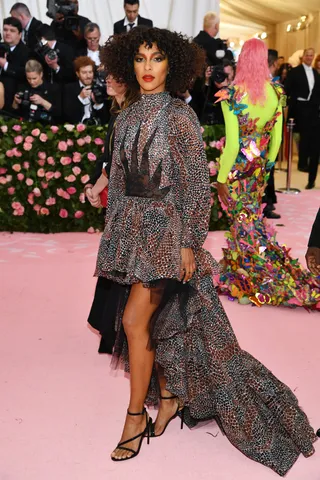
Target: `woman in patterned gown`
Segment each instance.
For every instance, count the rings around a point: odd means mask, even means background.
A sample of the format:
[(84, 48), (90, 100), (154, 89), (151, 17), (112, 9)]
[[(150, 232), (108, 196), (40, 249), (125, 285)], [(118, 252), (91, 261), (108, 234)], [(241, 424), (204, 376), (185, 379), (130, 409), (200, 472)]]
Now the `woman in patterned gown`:
[(285, 101), (283, 90), (281, 86), (271, 82), (267, 61), (267, 48), (261, 40), (251, 39), (245, 43), (239, 58), (236, 78), (233, 86), (218, 93), (222, 106), (226, 127), (226, 145), (220, 160), (220, 168), (218, 176), (218, 193), (232, 222), (230, 231), (226, 234), (227, 248), (223, 249), (224, 257), (224, 271), (220, 278), (220, 291), (238, 299), (240, 303), (252, 303), (259, 306), (264, 304), (296, 306), (303, 306), (312, 309), (320, 309), (320, 280), (303, 268), (300, 263), (289, 255), (290, 249), (277, 243), (274, 232), (268, 227), (263, 218), (262, 199), (271, 169), (274, 165), (281, 142), (282, 134), (282, 112)]
[[(105, 229), (101, 239), (95, 273), (125, 286), (126, 293), (118, 306), (117, 337), (113, 360), (115, 366), (121, 359), (130, 373), (130, 400), (121, 439), (110, 457), (116, 461), (131, 459), (138, 454), (144, 437), (161, 435), (169, 421), (179, 413), (190, 428), (201, 420), (216, 418), (230, 442), (246, 455), (283, 475), (289, 470), (301, 453), (307, 457), (314, 453), (313, 443), (316, 437), (294, 394), (257, 360), (241, 349), (213, 285), (212, 274), (219, 271), (216, 261), (202, 247), (207, 235), (210, 210), (210, 188), (207, 163), (199, 124), (195, 114), (186, 104), (170, 95), (186, 90), (203, 68), (204, 53), (182, 35), (165, 30), (136, 28), (126, 35), (111, 38), (105, 46), (103, 62), (116, 79), (125, 81), (129, 86), (140, 87), (141, 99), (119, 115), (116, 130), (114, 152), (111, 171)], [(159, 405), (158, 415), (154, 425), (146, 412), (144, 405)]]

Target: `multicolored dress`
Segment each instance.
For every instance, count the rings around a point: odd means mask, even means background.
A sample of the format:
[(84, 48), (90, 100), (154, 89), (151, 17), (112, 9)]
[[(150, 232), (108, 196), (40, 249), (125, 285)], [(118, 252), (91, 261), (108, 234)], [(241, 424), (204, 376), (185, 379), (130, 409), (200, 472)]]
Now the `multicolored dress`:
[(290, 248), (277, 243), (275, 232), (267, 224), (263, 217), (262, 199), (270, 171), (274, 164), (281, 143), (282, 121), (282, 109), (285, 99), (282, 87), (273, 83), (266, 85), (266, 100), (263, 106), (251, 104), (247, 93), (234, 87), (226, 89), (219, 93), (226, 124), (226, 146), (220, 159), (220, 171), (218, 177), (219, 182), (228, 184), (230, 193), (230, 201), (226, 210), (232, 222), (230, 230), (226, 235), (227, 247), (223, 249), (223, 260), (224, 270), (219, 279), (220, 292), (229, 295), (231, 299), (237, 298), (240, 303), (251, 302), (258, 306), (269, 304), (273, 305), (302, 306), (312, 309), (320, 309), (320, 280), (304, 269), (298, 261), (290, 256)]
[[(207, 235), (210, 212), (210, 188), (207, 162), (199, 123), (193, 110), (178, 99), (173, 99), (167, 92), (151, 95), (143, 95), (141, 99), (120, 114), (118, 118), (110, 179), (105, 231), (102, 236), (97, 261), (96, 274), (123, 286), (123, 296), (117, 306), (117, 338), (113, 358), (114, 366), (121, 359), (129, 372), (128, 347), (122, 323), (124, 309), (133, 284), (141, 283), (150, 291), (150, 295), (161, 295), (161, 302), (150, 323), (151, 345), (155, 348), (156, 362), (163, 368), (168, 390), (181, 399), (186, 408), (184, 420), (191, 427), (201, 420), (216, 419), (231, 442), (248, 457), (271, 468), (280, 475), (285, 475), (301, 453), (307, 457), (314, 453), (313, 443), (316, 437), (294, 394), (257, 360), (241, 349), (214, 287), (212, 275), (220, 270), (211, 255), (202, 247)], [(191, 281), (186, 284), (180, 283), (181, 248), (191, 248), (194, 253), (197, 267)], [(147, 405), (158, 405), (160, 392), (157, 373), (154, 368), (146, 401)]]

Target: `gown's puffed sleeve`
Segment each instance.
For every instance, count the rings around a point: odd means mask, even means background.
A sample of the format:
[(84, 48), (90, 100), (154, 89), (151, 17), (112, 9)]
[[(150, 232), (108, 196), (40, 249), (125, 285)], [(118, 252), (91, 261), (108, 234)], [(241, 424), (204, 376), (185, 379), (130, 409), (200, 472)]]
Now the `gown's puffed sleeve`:
[(207, 236), (210, 214), (210, 189), (208, 163), (204, 149), (200, 125), (194, 111), (189, 107), (185, 106), (181, 111), (172, 116), (171, 122), (171, 149), (175, 160), (179, 165), (179, 173), (180, 183), (179, 187), (183, 197), (182, 208), (182, 221), (183, 225), (181, 246), (184, 248), (191, 248), (195, 251), (201, 248)]

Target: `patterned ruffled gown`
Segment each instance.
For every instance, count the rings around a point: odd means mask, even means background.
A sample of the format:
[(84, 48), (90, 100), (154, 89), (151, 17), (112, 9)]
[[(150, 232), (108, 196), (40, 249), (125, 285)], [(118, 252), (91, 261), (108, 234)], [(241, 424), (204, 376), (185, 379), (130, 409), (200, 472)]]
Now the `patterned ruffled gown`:
[(312, 309), (320, 309), (320, 280), (304, 269), (298, 261), (290, 256), (290, 249), (276, 241), (275, 233), (265, 222), (263, 216), (262, 199), (271, 169), (274, 165), (281, 141), (282, 127), (282, 106), (285, 101), (281, 85), (268, 83), (266, 93), (267, 97), (264, 106), (250, 104), (247, 93), (232, 88), (221, 91), (218, 95), (223, 102), (222, 107), (226, 124), (226, 146), (220, 160), (220, 170), (217, 181), (228, 182), (231, 200), (227, 208), (227, 213), (232, 222), (230, 232), (226, 233), (227, 248), (223, 249), (224, 271), (219, 280), (220, 292), (242, 301), (247, 299), (259, 306), (265, 304), (295, 306), (302, 306)]
[[(199, 124), (193, 111), (180, 100), (172, 99), (168, 93), (146, 95), (119, 115), (111, 174), (105, 231), (102, 236), (95, 273), (125, 286), (125, 293), (117, 306), (117, 324), (118, 336), (114, 354), (114, 365), (121, 359), (128, 369), (128, 349), (122, 326), (122, 316), (132, 283), (142, 282), (152, 295), (161, 293), (162, 301), (151, 321), (151, 339), (156, 351), (156, 361), (164, 368), (168, 390), (181, 399), (186, 406), (185, 422), (191, 427), (201, 420), (215, 418), (231, 442), (247, 456), (271, 468), (282, 476), (288, 471), (301, 453), (307, 457), (314, 452), (313, 445), (316, 437), (294, 394), (257, 360), (241, 349), (213, 285), (212, 275), (218, 273), (218, 266), (209, 253), (202, 248), (207, 234), (210, 209), (210, 189), (207, 164)], [(197, 269), (190, 283), (185, 285), (179, 283), (180, 265), (180, 251), (182, 247), (191, 247), (195, 254)], [(156, 405), (159, 397), (159, 384), (154, 370), (146, 403)]]

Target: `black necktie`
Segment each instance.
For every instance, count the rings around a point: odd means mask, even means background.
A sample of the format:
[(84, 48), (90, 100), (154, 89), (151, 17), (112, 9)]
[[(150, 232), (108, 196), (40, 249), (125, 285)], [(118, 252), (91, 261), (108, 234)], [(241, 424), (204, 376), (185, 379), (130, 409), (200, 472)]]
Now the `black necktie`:
[(24, 41), (23, 39), (24, 44), (26, 44), (27, 46), (28, 40), (28, 30), (25, 30), (24, 33)]
[(130, 23), (128, 24), (130, 28), (131, 31), (132, 29), (133, 28), (135, 24), (134, 23)]

